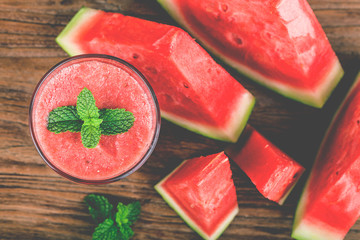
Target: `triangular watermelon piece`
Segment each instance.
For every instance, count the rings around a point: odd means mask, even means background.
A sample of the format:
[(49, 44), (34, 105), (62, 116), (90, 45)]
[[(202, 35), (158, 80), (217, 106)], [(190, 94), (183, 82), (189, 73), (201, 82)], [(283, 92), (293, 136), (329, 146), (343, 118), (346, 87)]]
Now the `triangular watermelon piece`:
[(305, 170), (302, 166), (282, 151), (268, 140), (252, 127), (248, 125), (244, 131), (238, 143), (231, 146), (225, 151), (228, 155), (241, 169), (250, 179), (254, 184), (260, 193), (265, 197), (282, 205)]
[(360, 216), (360, 107), (360, 75), (333, 120), (324, 139), (303, 193), (298, 206), (296, 213), (292, 237), (296, 239), (307, 240), (341, 240)]
[(245, 126), (254, 105), (254, 98), (246, 89), (210, 57), (208, 53), (203, 49), (184, 31), (175, 27), (145, 20), (116, 13), (109, 13), (102, 11), (83, 7), (73, 18), (57, 39), (60, 46), (71, 55), (90, 53), (98, 53), (116, 56), (132, 64), (144, 74), (153, 88), (158, 99), (162, 117), (188, 129), (209, 137), (221, 140), (235, 142)]
[(201, 236), (205, 239), (217, 239), (230, 223), (239, 211), (237, 202), (237, 198), (235, 188), (232, 177), (229, 160), (223, 152), (204, 157), (196, 158), (185, 161), (171, 173), (156, 185), (155, 188), (164, 199), (180, 216), (183, 220)]
[(343, 70), (320, 24), (306, 0), (255, 0), (249, 1), (235, 0), (157, 0), (171, 16), (201, 42), (208, 49), (229, 65), (261, 84), (287, 97), (315, 107), (322, 107), (343, 75)]

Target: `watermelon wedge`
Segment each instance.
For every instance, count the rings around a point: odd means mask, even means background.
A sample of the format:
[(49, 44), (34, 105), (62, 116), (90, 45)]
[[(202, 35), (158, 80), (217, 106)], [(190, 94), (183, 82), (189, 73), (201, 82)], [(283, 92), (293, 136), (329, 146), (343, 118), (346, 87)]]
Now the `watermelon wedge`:
[(237, 198), (229, 162), (224, 152), (212, 155), (186, 160), (171, 173), (155, 186), (156, 190), (164, 199), (180, 216), (189, 226), (205, 239), (217, 239), (231, 222), (238, 212)]
[(132, 64), (144, 74), (153, 88), (159, 102), (162, 117), (188, 129), (212, 138), (225, 141), (236, 142), (246, 124), (255, 102), (253, 96), (237, 81), (210, 57), (208, 53), (203, 49), (185, 32), (178, 28), (116, 13), (111, 13), (83, 7), (72, 19), (56, 40), (61, 47), (71, 55), (90, 53), (98, 53), (116, 56)]
[(297, 208), (294, 224), (292, 237), (296, 239), (309, 240), (338, 240), (343, 239), (351, 227), (356, 221), (360, 215), (360, 126), (360, 74), (348, 95), (336, 114), (328, 130), (321, 146), (312, 170)]
[(226, 152), (229, 157), (241, 168), (254, 184), (261, 194), (265, 197), (282, 205), (301, 176), (305, 169), (265, 138), (258, 132), (255, 129), (248, 125), (237, 144), (234, 144), (228, 148)]
[(214, 54), (228, 64), (257, 82), (287, 97), (315, 107), (321, 108), (343, 75), (343, 70), (320, 24), (306, 0), (254, 0), (250, 1), (238, 0), (158, 0), (165, 10)]

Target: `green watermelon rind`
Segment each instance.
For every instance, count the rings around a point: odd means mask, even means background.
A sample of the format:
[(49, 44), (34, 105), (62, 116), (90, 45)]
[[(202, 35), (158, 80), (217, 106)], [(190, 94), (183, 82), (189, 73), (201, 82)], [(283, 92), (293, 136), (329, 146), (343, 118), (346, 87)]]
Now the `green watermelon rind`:
[(334, 58), (333, 66), (331, 70), (323, 80), (323, 84), (319, 88), (317, 92), (301, 90), (281, 83), (277, 83), (271, 78), (265, 77), (258, 72), (225, 56), (215, 48), (212, 47), (206, 40), (202, 38), (194, 31), (180, 14), (180, 12), (175, 4), (173, 4), (172, 0), (157, 0), (160, 5), (184, 28), (188, 30), (194, 37), (202, 43), (202, 45), (219, 58), (219, 59), (233, 68), (238, 72), (246, 76), (259, 84), (272, 90), (283, 96), (288, 98), (316, 108), (321, 108), (325, 103), (343, 76), (344, 72), (337, 57)]
[[(307, 192), (303, 192), (302, 196), (299, 202), (296, 212), (293, 231), (291, 237), (298, 240), (342, 240), (344, 236), (338, 235), (337, 235), (335, 231), (333, 232), (325, 231), (321, 229), (314, 227), (313, 224), (305, 222), (301, 223), (298, 222), (298, 214), (302, 214), (300, 213), (303, 212), (304, 205), (306, 200)], [(307, 182), (306, 187), (308, 184)]]
[[(249, 93), (244, 93), (244, 101), (240, 101), (237, 108), (234, 109), (234, 116), (230, 122), (230, 126), (225, 126), (225, 129), (216, 128), (184, 119), (162, 110), (160, 115), (167, 120), (196, 133), (214, 139), (229, 142), (235, 142), (237, 141), (249, 118), (255, 104), (255, 98)], [(76, 38), (76, 34), (81, 30), (83, 24), (87, 22), (89, 18), (93, 17), (99, 13), (99, 10), (83, 7), (75, 14), (75, 15), (56, 39), (56, 42), (71, 56), (83, 54), (83, 50), (73, 41), (73, 37)]]
[(203, 239), (210, 240), (215, 240), (220, 237), (220, 236), (226, 229), (238, 213), (239, 209), (237, 203), (234, 208), (228, 215), (220, 226), (212, 236), (209, 236), (205, 233), (202, 230), (181, 208), (171, 197), (162, 186), (162, 184), (184, 164), (189, 160), (185, 160), (176, 168), (168, 175), (164, 178), (157, 184), (155, 185), (155, 189), (162, 197), (173, 210), (186, 222), (188, 226), (200, 235)]
[[(240, 73), (251, 79), (259, 84), (272, 90), (283, 96), (310, 106), (318, 108), (322, 108), (339, 82), (343, 78), (344, 72), (338, 59), (336, 57), (334, 60), (333, 66), (331, 70), (324, 81), (324, 83), (318, 91), (320, 93), (315, 93), (312, 91), (302, 91), (284, 84), (272, 82), (270, 78), (264, 77), (257, 72), (243, 65), (238, 64), (218, 54), (217, 56), (223, 61), (231, 66)], [(332, 79), (329, 81), (326, 79)]]
[[(320, 229), (313, 226), (314, 224), (303, 222), (304, 223), (299, 222), (303, 215), (306, 202), (308, 201), (308, 186), (311, 180), (313, 172), (311, 171), (304, 188), (297, 207), (295, 214), (293, 227), (292, 238), (299, 240), (342, 240), (343, 236), (338, 235), (335, 230), (331, 232)], [(347, 95), (342, 102), (334, 115), (328, 128), (323, 139), (319, 149), (318, 154), (320, 154), (322, 148), (323, 148), (331, 128), (332, 128), (333, 123), (337, 117), (342, 107), (353, 90), (357, 84), (360, 84), (360, 72), (349, 90)], [(317, 156), (313, 166), (314, 167), (317, 160), (319, 156)]]
[(239, 102), (239, 106), (234, 109), (238, 110), (234, 112), (234, 116), (231, 124), (229, 124), (233, 126), (228, 126), (226, 133), (210, 126), (207, 126), (203, 124), (192, 122), (174, 115), (165, 111), (161, 111), (161, 116), (165, 119), (175, 124), (194, 132), (207, 137), (218, 140), (230, 142), (236, 142), (245, 127), (253, 109), (255, 104), (255, 98), (249, 93), (245, 93), (242, 98)]
[(86, 22), (89, 18), (94, 16), (100, 12), (97, 10), (85, 7), (82, 7), (74, 16), (71, 20), (57, 37), (55, 41), (57, 42), (57, 43), (68, 55), (73, 56), (78, 55), (83, 53), (82, 49), (76, 44), (74, 44), (71, 40), (73, 36), (76, 36), (76, 33), (81, 31), (80, 30), (83, 22)]

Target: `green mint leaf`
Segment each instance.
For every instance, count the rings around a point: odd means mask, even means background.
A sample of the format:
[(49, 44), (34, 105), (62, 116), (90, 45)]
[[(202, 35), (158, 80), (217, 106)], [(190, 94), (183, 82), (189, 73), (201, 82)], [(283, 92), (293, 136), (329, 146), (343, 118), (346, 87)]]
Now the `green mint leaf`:
[(118, 226), (120, 235), (120, 239), (123, 240), (129, 240), (134, 234), (133, 230), (132, 230), (128, 224), (124, 224), (126, 225)]
[(117, 226), (115, 225), (113, 220), (109, 218), (105, 220), (96, 227), (92, 237), (93, 240), (121, 240), (124, 238), (121, 238), (120, 233)]
[(130, 226), (136, 221), (140, 213), (140, 209), (141, 207), (138, 201), (125, 205), (120, 202), (118, 203), (116, 215), (114, 211), (113, 207), (105, 197), (100, 195), (90, 194), (84, 198), (84, 200), (88, 206), (91, 215), (95, 221), (99, 224), (96, 228), (93, 234), (93, 240), (129, 240), (134, 234), (134, 233)]
[(84, 88), (79, 94), (77, 98), (77, 103), (76, 107), (72, 106), (66, 106), (57, 108), (49, 113), (47, 130), (57, 133), (69, 131), (72, 132), (81, 132), (81, 138), (83, 146), (87, 148), (95, 148), (98, 144), (100, 140), (101, 134), (106, 135), (114, 135), (126, 132), (133, 126), (135, 119), (132, 113), (127, 111), (124, 109), (103, 109), (99, 110), (96, 106), (95, 99), (90, 90)]
[(127, 205), (128, 211), (128, 216), (127, 216), (129, 223), (129, 225), (131, 225), (137, 220), (139, 215), (140, 215), (141, 207), (140, 202), (136, 201)]
[(116, 222), (119, 226), (126, 225), (132, 225), (137, 219), (140, 213), (141, 207), (139, 202), (137, 201), (136, 201), (125, 206), (125, 205), (120, 202), (118, 203), (117, 208), (117, 212), (115, 216), (116, 220)]
[(88, 207), (90, 213), (93, 219), (96, 223), (100, 223), (104, 221), (106, 219), (111, 217), (112, 215), (113, 205), (109, 203), (108, 199), (106, 197), (99, 195), (94, 194), (90, 194), (84, 198), (84, 200)]
[(117, 210), (118, 210), (115, 217), (116, 219), (116, 223), (120, 226), (128, 224), (128, 222), (129, 222), (127, 217), (129, 212), (127, 206), (120, 202), (119, 202), (117, 206)]
[(80, 132), (83, 121), (82, 121), (77, 113), (76, 108), (75, 106), (62, 106), (64, 107), (59, 107), (54, 109), (49, 113), (48, 120), (48, 124), (47, 129), (52, 132), (56, 133), (67, 132), (65, 131), (74, 132)]
[(133, 125), (135, 120), (134, 116), (131, 112), (127, 111), (124, 109), (101, 109), (99, 112), (99, 117), (104, 120), (103, 121), (100, 126), (101, 132), (104, 135), (114, 135), (123, 133), (128, 131)]
[(92, 94), (87, 88), (84, 88), (80, 93), (77, 98), (77, 104), (76, 109), (77, 107), (77, 112), (81, 119), (84, 120), (90, 118), (99, 118), (99, 111), (95, 104), (95, 100), (93, 95)]
[(89, 119), (85, 119), (83, 125), (91, 125), (96, 127), (100, 127), (100, 126), (103, 121), (102, 119), (90, 118)]
[(89, 119), (85, 119), (83, 126), (82, 124), (81, 133), (81, 140), (84, 147), (89, 148), (95, 148), (98, 144), (100, 140), (101, 134), (100, 125), (102, 121), (102, 119), (95, 119), (91, 118)]

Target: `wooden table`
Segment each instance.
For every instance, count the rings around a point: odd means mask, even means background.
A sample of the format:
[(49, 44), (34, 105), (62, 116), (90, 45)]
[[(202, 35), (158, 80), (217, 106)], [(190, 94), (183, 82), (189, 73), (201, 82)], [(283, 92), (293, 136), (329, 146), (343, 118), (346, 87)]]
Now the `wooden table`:
[[(82, 198), (90, 193), (104, 194), (114, 201), (128, 201), (139, 200), (142, 206), (142, 212), (140, 218), (134, 227), (135, 235), (133, 239), (201, 239), (177, 215), (152, 188), (156, 183), (171, 171), (184, 159), (217, 152), (223, 150), (228, 144), (209, 139), (185, 130), (163, 120), (159, 142), (153, 155), (141, 169), (124, 180), (112, 184), (100, 186), (90, 186), (75, 184), (59, 176), (46, 166), (35, 149), (29, 134), (28, 121), (28, 106), (35, 86), (44, 73), (53, 65), (67, 57), (66, 53), (57, 46), (54, 39), (80, 7), (84, 6), (119, 12), (165, 23), (176, 24), (160, 7), (155, 0), (0, 0), (0, 209), (0, 239), (90, 239), (94, 227)], [(324, 108), (319, 110), (286, 99), (249, 81), (235, 72), (229, 70), (240, 82), (256, 96), (257, 103), (249, 122), (268, 138), (295, 159), (309, 169), (324, 133), (332, 115), (347, 91), (360, 67), (360, 0), (311, 0), (310, 2), (329, 39), (340, 58), (346, 72), (342, 81)], [(234, 165), (234, 179), (237, 190), (240, 212), (220, 239), (264, 240), (269, 239), (290, 239), (291, 229), (296, 206), (305, 178), (296, 187), (283, 207), (263, 198), (257, 191), (247, 177)], [(360, 240), (360, 222), (358, 222), (347, 235), (346, 240)]]

